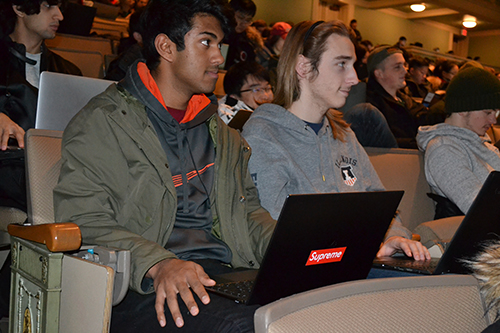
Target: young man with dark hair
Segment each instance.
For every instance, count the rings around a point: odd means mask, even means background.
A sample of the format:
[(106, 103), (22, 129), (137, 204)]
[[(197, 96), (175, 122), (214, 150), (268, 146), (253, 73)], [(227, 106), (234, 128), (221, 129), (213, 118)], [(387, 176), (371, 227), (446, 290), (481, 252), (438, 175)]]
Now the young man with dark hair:
[(237, 131), (227, 127), (216, 114), (218, 105), (215, 97), (204, 95), (214, 90), (219, 66), (224, 61), (219, 48), (228, 26), (226, 7), (217, 0), (152, 0), (142, 16), (145, 64), (141, 60), (130, 66), (126, 78), (95, 98), (73, 119), (63, 134), (61, 178), (54, 191), (55, 221), (72, 221), (80, 226), (84, 243), (131, 250), (131, 272), (130, 289), (123, 302), (113, 309), (111, 329), (118, 332), (157, 332), (184, 327), (187, 332), (248, 332), (253, 330), (253, 313), (257, 307), (237, 304), (228, 299), (207, 293), (204, 287), (216, 284), (209, 276), (232, 271), (236, 267), (258, 268), (276, 223), (261, 206), (247, 167), (250, 150)]
[(254, 110), (261, 104), (271, 102), (274, 96), (270, 83), (270, 77), (268, 71), (262, 66), (254, 62), (242, 62), (231, 67), (225, 75), (223, 84), (226, 95), (219, 100), (219, 115), (225, 123), (229, 123), (239, 110)]
[(358, 23), (356, 19), (352, 19), (350, 22), (350, 27), (353, 31), (355, 34), (355, 40), (357, 43), (361, 42), (362, 38), (361, 33), (357, 29)]
[[(13, 154), (8, 152), (9, 146), (24, 148), (24, 132), (35, 126), (35, 121), (40, 73), (44, 71), (81, 75), (80, 70), (73, 64), (47, 49), (43, 40), (54, 38), (60, 22), (64, 19), (60, 10), (61, 0), (1, 0), (0, 5), (0, 57), (1, 61), (0, 70), (0, 206), (16, 208), (23, 211), (27, 211), (24, 153), (20, 150)], [(8, 315), (10, 275), (10, 260), (7, 260), (0, 272), (0, 318)]]
[[(24, 132), (35, 125), (35, 120), (40, 72), (45, 71), (82, 75), (80, 70), (73, 64), (47, 49), (44, 43), (44, 39), (51, 39), (55, 37), (60, 21), (64, 20), (60, 10), (61, 0), (3, 0), (0, 4), (0, 58), (2, 62), (0, 69), (0, 150), (5, 151), (9, 145), (24, 148)], [(14, 165), (3, 165), (0, 159), (0, 206), (14, 207), (26, 211), (26, 199), (24, 177), (24, 162)]]
[(413, 56), (408, 63), (409, 68), (405, 79), (406, 83), (406, 88), (403, 89), (405, 93), (412, 97), (421, 98), (425, 98), (427, 94), (431, 91), (430, 83), (427, 81), (427, 77), (429, 69), (429, 65), (427, 61), (421, 57), (417, 56)]
[(255, 16), (257, 9), (255, 3), (251, 0), (231, 0), (229, 3), (234, 12), (234, 19), (236, 23), (234, 30), (226, 36), (225, 41), (229, 46), (225, 64), (225, 68), (228, 69), (236, 63), (247, 61), (255, 61), (256, 55), (253, 45), (247, 36), (246, 30), (251, 25), (253, 17)]

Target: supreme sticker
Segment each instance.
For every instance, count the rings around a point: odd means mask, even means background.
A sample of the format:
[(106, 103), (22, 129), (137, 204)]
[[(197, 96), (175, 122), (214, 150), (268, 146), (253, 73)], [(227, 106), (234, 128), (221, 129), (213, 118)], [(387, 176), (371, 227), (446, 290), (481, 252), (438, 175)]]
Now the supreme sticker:
[(306, 263), (306, 266), (313, 265), (324, 264), (333, 262), (337, 262), (341, 261), (345, 251), (346, 247), (340, 248), (327, 249), (319, 250), (315, 250), (311, 251), (310, 255)]

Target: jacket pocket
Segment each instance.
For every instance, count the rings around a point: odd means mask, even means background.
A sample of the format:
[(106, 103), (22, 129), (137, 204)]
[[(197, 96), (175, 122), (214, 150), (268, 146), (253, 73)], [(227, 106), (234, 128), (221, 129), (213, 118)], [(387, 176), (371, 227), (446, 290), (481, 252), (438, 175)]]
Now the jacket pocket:
[(123, 214), (123, 226), (129, 230), (137, 234), (142, 235), (160, 218), (159, 214), (162, 202), (166, 189), (158, 178), (146, 175), (142, 177), (131, 187), (129, 187), (130, 192), (122, 210)]

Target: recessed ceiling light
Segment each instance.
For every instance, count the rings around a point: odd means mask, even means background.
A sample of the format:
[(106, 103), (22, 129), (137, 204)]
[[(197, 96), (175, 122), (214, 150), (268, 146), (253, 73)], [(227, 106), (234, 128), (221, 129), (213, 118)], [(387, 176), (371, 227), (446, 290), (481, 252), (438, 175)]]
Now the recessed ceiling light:
[(426, 8), (425, 4), (423, 3), (419, 4), (414, 4), (410, 5), (411, 10), (415, 12), (421, 12), (425, 10)]
[(476, 17), (469, 15), (464, 15), (462, 25), (467, 28), (473, 28), (477, 25), (477, 21)]

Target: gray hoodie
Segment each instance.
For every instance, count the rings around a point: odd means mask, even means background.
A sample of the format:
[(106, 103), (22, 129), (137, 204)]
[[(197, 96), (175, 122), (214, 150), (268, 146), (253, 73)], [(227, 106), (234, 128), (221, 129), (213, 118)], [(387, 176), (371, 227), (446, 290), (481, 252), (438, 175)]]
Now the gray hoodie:
[[(346, 135), (345, 142), (333, 139), (332, 130), (325, 116), (323, 128), (317, 134), (302, 120), (287, 110), (277, 105), (271, 104), (264, 104), (256, 109), (245, 125), (242, 134), (252, 148), (252, 153), (249, 164), (249, 169), (258, 190), (261, 203), (264, 208), (270, 212), (273, 218), (277, 218), (288, 194), (368, 191), (378, 191), (384, 188), (365, 151), (356, 138), (354, 133), (348, 128)], [(411, 237), (411, 233), (397, 219), (391, 226), (390, 231), (386, 237), (394, 236)]]
[(425, 174), (428, 182), (433, 192), (449, 199), (453, 202), (466, 214), (489, 173), (494, 170), (500, 170), (500, 154), (498, 149), (491, 144), (488, 136), (481, 137), (469, 129), (459, 127), (444, 123), (435, 125), (419, 127), (417, 141), (420, 150), (425, 151)]

